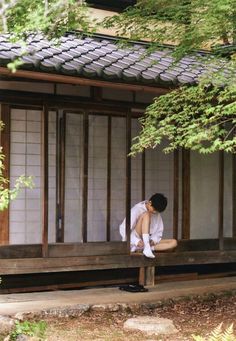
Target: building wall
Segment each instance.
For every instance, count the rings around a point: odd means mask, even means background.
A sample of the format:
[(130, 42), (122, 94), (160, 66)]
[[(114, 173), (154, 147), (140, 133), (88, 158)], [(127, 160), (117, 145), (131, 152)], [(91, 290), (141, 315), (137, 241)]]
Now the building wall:
[(82, 241), (82, 169), (83, 135), (83, 122), (81, 114), (68, 113), (66, 116), (65, 143), (65, 211), (64, 230), (65, 233), (64, 242), (71, 242), (75, 241), (80, 242)]
[(173, 238), (173, 175), (173, 154), (166, 154), (162, 153), (163, 144), (157, 148), (148, 150), (147, 149), (146, 156), (146, 197), (149, 198), (153, 193), (158, 192), (163, 193), (168, 199), (168, 205), (166, 209), (162, 214), (163, 219), (165, 227), (164, 232), (164, 238)]
[[(90, 87), (88, 86), (73, 85), (67, 84), (59, 84), (45, 83), (29, 82), (25, 81), (21, 82), (15, 81), (0, 81), (0, 89), (5, 90), (21, 91), (28, 92), (43, 93), (59, 95), (80, 96), (85, 98), (90, 97)], [(114, 100), (119, 101), (122, 99), (123, 102), (133, 102), (142, 103), (146, 104), (151, 102), (155, 96), (154, 94), (150, 93), (146, 93), (139, 91), (134, 94), (134, 92), (120, 89), (112, 89), (105, 86), (102, 90), (102, 99), (107, 100)]]
[(48, 172), (48, 177), (49, 175), (48, 182), (48, 238), (49, 242), (55, 242), (56, 238), (56, 232), (55, 228), (56, 222), (56, 202), (57, 204), (56, 195), (56, 161), (57, 139), (56, 126), (57, 112), (50, 110), (48, 120), (48, 167), (49, 165)]
[(224, 156), (224, 236), (227, 237), (232, 237), (233, 231), (233, 187), (232, 168), (233, 168), (232, 161), (232, 155), (229, 153), (225, 153)]
[[(42, 161), (41, 157), (42, 131), (41, 111), (36, 110), (12, 109), (11, 134), (11, 171), (10, 175), (12, 182), (21, 174), (31, 175), (35, 176), (35, 186), (33, 190), (23, 189), (18, 197), (10, 206), (10, 243), (41, 243), (42, 201)], [(218, 155), (204, 156), (192, 152), (191, 157), (191, 192), (190, 235), (191, 239), (212, 238), (217, 238), (218, 234)], [(88, 241), (102, 241), (106, 239), (107, 150), (108, 116), (91, 116), (89, 118), (89, 155), (88, 200)], [(72, 112), (67, 114), (65, 149), (65, 242), (82, 241), (82, 195), (83, 129), (82, 114)], [(125, 117), (112, 116), (111, 143), (111, 240), (120, 240), (119, 231), (119, 225), (125, 216), (126, 142), (126, 121)], [(147, 199), (155, 192), (163, 192), (168, 198), (168, 209), (162, 214), (165, 227), (164, 238), (172, 237), (173, 229), (173, 154), (162, 154), (160, 147), (153, 150), (147, 150), (145, 172), (146, 176), (145, 187), (145, 198)], [(51, 111), (49, 115), (49, 242), (56, 242), (56, 210), (58, 195), (56, 190), (57, 184), (56, 169), (58, 146), (56, 130), (56, 117), (61, 113)], [(75, 96), (90, 97), (90, 87), (60, 84), (55, 87), (51, 84), (8, 82), (0, 81), (0, 89), (19, 90), (61, 94)], [(225, 155), (224, 219), (224, 234), (227, 238), (232, 236), (232, 162), (231, 155)], [(131, 206), (143, 199), (141, 183), (142, 175), (142, 159), (140, 154), (131, 160)], [(115, 90), (103, 88), (103, 96), (104, 100), (126, 101), (131, 103), (134, 99), (140, 103), (147, 103), (152, 101), (153, 95), (139, 92), (135, 94), (129, 91)], [(136, 118), (132, 120), (132, 137), (136, 136), (141, 128)], [(179, 203), (179, 238), (181, 235), (181, 186), (180, 182)], [(180, 175), (181, 173), (181, 159), (180, 161)]]
[[(35, 185), (33, 189), (23, 189), (18, 197), (10, 204), (10, 244), (17, 244), (41, 243), (42, 233), (42, 204), (43, 200), (42, 153), (42, 113), (38, 110), (11, 109), (11, 138), (10, 179), (13, 184), (18, 175), (33, 175)], [(87, 241), (106, 241), (107, 193), (107, 159), (108, 115), (89, 115), (88, 175), (88, 224), (87, 229), (88, 233)], [(64, 242), (82, 242), (82, 192), (83, 144), (83, 113), (66, 113), (65, 142), (65, 205), (64, 209), (65, 219)], [(111, 123), (111, 240), (120, 240), (119, 231), (119, 226), (125, 216), (126, 162), (126, 118), (112, 116)], [(145, 198), (147, 199), (157, 191), (165, 193), (169, 200), (169, 206), (163, 216), (166, 227), (165, 237), (172, 237), (172, 211), (173, 189), (172, 181), (173, 175), (173, 164), (172, 155), (165, 156), (157, 149), (146, 153), (146, 180), (145, 185), (146, 189)], [(57, 151), (58, 145), (57, 126), (56, 119), (60, 112), (49, 111), (49, 118), (48, 148), (49, 180), (49, 242), (56, 242), (56, 209), (58, 200), (57, 179), (60, 170), (56, 171), (57, 158), (61, 151)], [(142, 200), (142, 163), (141, 154), (131, 159), (131, 206)], [(132, 119), (132, 138), (138, 134), (140, 127), (137, 119)]]
[[(219, 155), (216, 153), (212, 155), (202, 155), (192, 151), (191, 156), (191, 186), (190, 191), (191, 195), (190, 230), (190, 239), (218, 238), (218, 213), (219, 191)], [(224, 180), (224, 237), (232, 237), (232, 156), (225, 153)]]
[(42, 183), (41, 170), (42, 166), (41, 153), (41, 127), (42, 123), (40, 111), (34, 110), (12, 109), (11, 112), (11, 119), (10, 170), (10, 176), (11, 184), (14, 184), (18, 176), (23, 175), (29, 176), (30, 174), (34, 179), (34, 189), (22, 189), (16, 200), (12, 201), (10, 205), (10, 244), (41, 243), (42, 210)]

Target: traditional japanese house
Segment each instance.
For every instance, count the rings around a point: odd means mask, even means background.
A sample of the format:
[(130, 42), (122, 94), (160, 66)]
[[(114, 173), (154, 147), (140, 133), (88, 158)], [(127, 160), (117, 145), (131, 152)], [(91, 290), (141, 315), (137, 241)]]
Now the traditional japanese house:
[[(82, 277), (90, 272), (117, 269), (140, 269), (140, 281), (144, 280), (143, 276), (148, 273), (149, 281), (153, 283), (153, 267), (198, 264), (236, 264), (236, 198), (235, 155), (221, 153), (205, 156), (186, 150), (179, 150), (171, 154), (164, 154), (161, 147), (147, 151), (133, 158), (128, 157), (132, 138), (136, 136), (140, 129), (139, 117), (143, 115), (146, 106), (151, 103), (154, 97), (162, 95), (182, 84), (194, 84), (202, 70), (202, 66), (194, 57), (184, 58), (173, 66), (170, 46), (162, 46), (159, 50), (145, 56), (146, 42), (134, 42), (132, 47), (120, 48), (116, 43), (116, 38), (103, 35), (89, 37), (68, 33), (57, 46), (38, 35), (29, 37), (29, 54), (22, 57), (24, 64), (13, 74), (6, 65), (20, 55), (21, 48), (19, 44), (10, 42), (7, 36), (0, 36), (0, 95), (1, 119), (6, 125), (1, 134), (1, 145), (6, 156), (5, 165), (5, 175), (13, 182), (20, 174), (33, 175), (35, 185), (33, 189), (23, 189), (15, 201), (11, 202), (9, 209), (0, 213), (0, 275), (15, 275), (49, 273), (80, 273)], [(163, 216), (165, 228), (164, 238), (178, 238), (178, 248), (173, 252), (159, 253), (153, 261), (141, 255), (130, 255), (128, 242), (121, 242), (118, 227), (133, 204), (146, 198), (156, 192), (164, 192), (170, 202)], [(99, 276), (93, 277), (92, 282), (103, 284), (108, 282), (101, 272)]]

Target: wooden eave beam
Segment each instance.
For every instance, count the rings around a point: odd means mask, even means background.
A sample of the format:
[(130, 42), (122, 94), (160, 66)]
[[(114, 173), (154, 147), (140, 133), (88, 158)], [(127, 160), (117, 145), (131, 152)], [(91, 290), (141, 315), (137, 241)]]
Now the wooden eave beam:
[(26, 79), (31, 80), (45, 81), (55, 83), (71, 84), (85, 86), (93, 86), (109, 88), (124, 90), (129, 91), (137, 91), (153, 93), (157, 95), (162, 95), (168, 93), (170, 89), (158, 87), (147, 86), (145, 85), (131, 84), (99, 80), (89, 79), (79, 77), (63, 75), (54, 74), (22, 70), (18, 70), (13, 74), (9, 69), (4, 67), (0, 67), (0, 75), (8, 76), (10, 78), (22, 78)]
[(145, 110), (148, 105), (149, 104), (128, 102), (113, 100), (107, 100), (105, 99), (101, 102), (97, 102), (93, 100), (89, 97), (75, 96), (60, 95), (56, 95), (49, 93), (39, 93), (11, 90), (2, 89), (0, 92), (0, 102), (5, 103), (10, 103), (15, 106), (23, 106), (25, 110), (25, 105), (32, 106), (32, 109), (37, 106), (40, 111), (46, 102), (50, 109), (54, 108), (66, 110), (70, 111), (71, 109), (75, 110), (75, 108), (78, 110), (86, 110), (90, 112), (97, 112), (117, 114), (121, 113), (125, 117), (125, 110), (132, 108), (132, 117), (139, 117)]

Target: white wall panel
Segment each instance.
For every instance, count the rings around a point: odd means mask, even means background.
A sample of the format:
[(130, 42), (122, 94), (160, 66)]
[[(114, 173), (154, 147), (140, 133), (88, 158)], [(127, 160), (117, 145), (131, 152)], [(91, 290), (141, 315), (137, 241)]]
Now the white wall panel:
[(108, 120), (107, 116), (101, 116), (89, 115), (89, 139), (88, 162), (88, 220), (87, 233), (88, 231), (87, 240), (90, 241), (106, 241), (106, 224), (107, 196), (107, 152)]
[(66, 116), (66, 139), (65, 162), (65, 217), (64, 226), (65, 224), (64, 238), (65, 242), (81, 242), (82, 240), (82, 175), (83, 155), (82, 157), (83, 149), (83, 118), (82, 114), (78, 114), (68, 113)]
[(232, 157), (231, 153), (225, 153), (224, 156), (224, 236), (227, 237), (232, 237), (233, 231), (233, 201), (232, 203), (233, 195), (232, 190), (233, 186), (232, 177)]
[(10, 175), (11, 185), (13, 185), (17, 177), (21, 175), (34, 176), (34, 189), (22, 189), (18, 196), (10, 205), (10, 244), (33, 243), (41, 243), (42, 209), (41, 205), (42, 201), (41, 174), (42, 161), (40, 156), (41, 146), (41, 112), (34, 110), (12, 109), (11, 112), (11, 142), (10, 149), (11, 153), (10, 162)]
[(146, 150), (146, 199), (148, 200), (153, 194), (158, 193), (162, 193), (166, 196), (168, 200), (168, 204), (166, 210), (161, 213), (164, 225), (164, 229), (163, 238), (173, 238), (173, 153), (167, 154), (163, 154), (162, 150), (164, 146), (164, 142), (162, 145), (154, 149), (150, 149)]
[[(135, 157), (131, 157), (131, 207), (142, 200), (142, 155), (138, 153)], [(132, 119), (131, 130), (131, 139), (132, 139), (138, 135), (140, 130), (140, 125), (137, 119)]]
[(121, 117), (112, 117), (111, 145), (111, 240), (121, 240), (119, 232), (119, 226), (123, 220), (125, 216), (125, 209), (126, 201), (125, 203), (126, 191), (126, 173), (125, 169), (126, 163), (126, 119)]
[(191, 152), (191, 164), (190, 177), (191, 181), (190, 186), (191, 199), (190, 222), (190, 239), (214, 238), (218, 238), (218, 209), (219, 187), (219, 157), (217, 153), (205, 156), (196, 152)]

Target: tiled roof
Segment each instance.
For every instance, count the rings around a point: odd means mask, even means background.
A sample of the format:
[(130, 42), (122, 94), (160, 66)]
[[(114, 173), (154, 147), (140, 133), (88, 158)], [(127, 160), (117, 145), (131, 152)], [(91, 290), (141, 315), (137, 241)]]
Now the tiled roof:
[[(175, 64), (172, 57), (173, 48), (169, 47), (164, 47), (159, 50), (146, 55), (147, 44), (143, 43), (134, 43), (132, 47), (121, 48), (117, 43), (116, 39), (107, 36), (77, 37), (73, 33), (61, 38), (59, 44), (55, 45), (40, 35), (32, 36), (28, 39), (27, 54), (22, 57), (24, 63), (20, 69), (80, 77), (136, 84), (148, 84), (152, 86), (174, 86), (187, 83), (192, 84), (196, 82), (199, 76), (203, 71), (203, 66), (195, 56), (184, 57)], [(22, 48), (18, 43), (12, 43), (7, 36), (0, 36), (0, 66), (6, 66), (10, 62), (20, 55)]]

